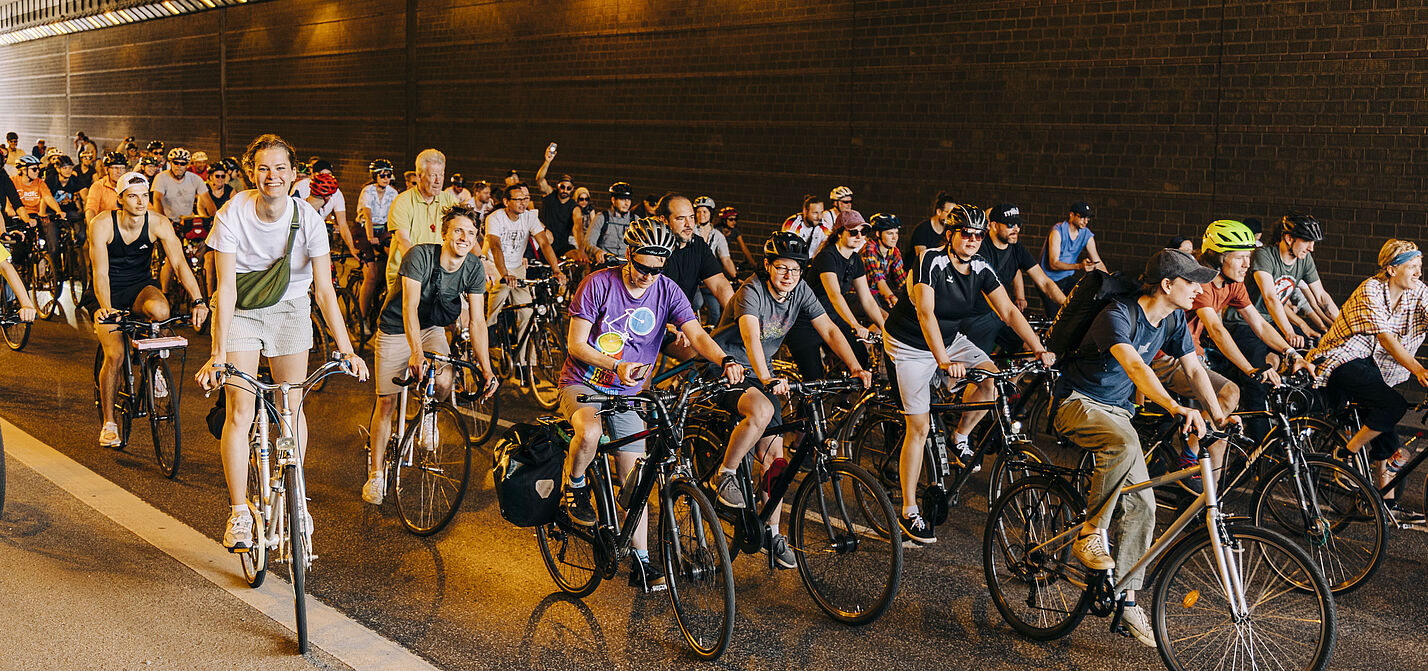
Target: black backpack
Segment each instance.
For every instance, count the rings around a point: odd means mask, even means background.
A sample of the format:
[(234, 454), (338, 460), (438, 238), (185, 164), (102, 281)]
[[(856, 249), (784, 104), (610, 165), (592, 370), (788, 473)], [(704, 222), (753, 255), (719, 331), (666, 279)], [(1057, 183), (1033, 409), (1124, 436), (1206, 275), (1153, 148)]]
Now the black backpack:
[(493, 479), (501, 515), (512, 524), (522, 527), (540, 526), (554, 521), (561, 500), (565, 454), (572, 429), (567, 421), (547, 423), (526, 423), (516, 424), (505, 432), (493, 449)]
[(1121, 273), (1111, 274), (1096, 270), (1084, 275), (1074, 286), (1067, 296), (1067, 300), (1058, 311), (1044, 341), (1045, 348), (1056, 355), (1058, 363), (1077, 356), (1093, 321), (1100, 312), (1115, 299), (1137, 296), (1140, 288), (1139, 284), (1125, 277)]

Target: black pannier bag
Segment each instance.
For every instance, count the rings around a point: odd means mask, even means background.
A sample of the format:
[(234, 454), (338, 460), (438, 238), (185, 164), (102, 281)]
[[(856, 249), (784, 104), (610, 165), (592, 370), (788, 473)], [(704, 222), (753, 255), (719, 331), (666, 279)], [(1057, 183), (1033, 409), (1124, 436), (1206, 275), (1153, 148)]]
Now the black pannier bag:
[(568, 422), (561, 421), (557, 423), (523, 423), (514, 425), (504, 433), (493, 449), (493, 479), (502, 517), (516, 526), (531, 527), (547, 524), (555, 520), (562, 494), (564, 459), (572, 429)]

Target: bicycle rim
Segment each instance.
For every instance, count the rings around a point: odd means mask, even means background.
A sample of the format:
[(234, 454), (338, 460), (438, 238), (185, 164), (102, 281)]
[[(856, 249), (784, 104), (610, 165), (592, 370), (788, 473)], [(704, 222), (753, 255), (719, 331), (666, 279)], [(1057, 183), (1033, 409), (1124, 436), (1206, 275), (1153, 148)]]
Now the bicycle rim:
[(898, 592), (902, 568), (902, 537), (895, 511), (884, 490), (866, 471), (851, 463), (830, 463), (826, 478), (818, 478), (816, 472), (805, 479), (794, 501), (791, 539), (801, 578), (814, 602), (836, 621), (859, 625), (876, 621), (887, 609)]
[(250, 448), (247, 479), (248, 500), (254, 521), (254, 540), (252, 548), (247, 552), (238, 553), (245, 579), (253, 589), (261, 586), (266, 576), (268, 561), (267, 533), (266, 522), (261, 513), (264, 506), (263, 494), (269, 483), (264, 479), (258, 451)]
[[(1254, 519), (1256, 524), (1282, 534), (1298, 543), (1321, 570), (1334, 593), (1348, 592), (1362, 585), (1376, 572), (1386, 553), (1387, 517), (1377, 493), (1361, 475), (1331, 460), (1319, 458), (1306, 458), (1300, 465), (1302, 476), (1313, 490), (1302, 497), (1295, 480), (1295, 470), (1287, 464), (1270, 475), (1257, 497)], [(1307, 500), (1310, 493), (1314, 498), (1314, 506)]]
[(668, 484), (662, 497), (661, 524), (661, 553), (667, 579), (669, 597), (678, 623), (687, 643), (696, 655), (704, 659), (716, 659), (723, 653), (732, 637), (735, 612), (734, 581), (724, 533), (712, 506), (704, 495), (689, 481), (677, 480)]
[(532, 333), (529, 345), (534, 351), (535, 363), (531, 375), (532, 392), (537, 403), (544, 409), (554, 409), (558, 401), (559, 380), (565, 357), (565, 352), (560, 335), (553, 324), (546, 324)]
[(902, 420), (884, 414), (875, 408), (867, 408), (853, 432), (852, 456), (855, 462), (878, 479), (893, 501), (901, 501), (899, 461), (905, 426)]
[(984, 575), (994, 604), (1006, 622), (1023, 635), (1038, 640), (1050, 640), (1064, 636), (1076, 627), (1087, 612), (1092, 595), (1087, 571), (1070, 555), (1071, 537), (1045, 547), (1041, 546), (1079, 523), (1077, 516), (1082, 507), (1078, 498), (1063, 482), (1042, 477), (1029, 477), (1011, 486), (991, 508), (983, 540)]
[(307, 653), (310, 647), (308, 636), (306, 612), (305, 581), (309, 558), (307, 528), (303, 520), (307, 504), (302, 499), (302, 489), (296, 465), (285, 467), (284, 477), (287, 501), (286, 508), (290, 558), (289, 565), (290, 576), (294, 592), (295, 624), (298, 640), (298, 650), (301, 655)]
[[(443, 404), (421, 413), (416, 421), (410, 425), (401, 445), (397, 464), (396, 491), (397, 508), (406, 528), (413, 533), (422, 536), (435, 534), (450, 522), (460, 507), (469, 480), (471, 459), (466, 430), (454, 408)], [(423, 423), (427, 417), (434, 417), (435, 436), (424, 435)]]
[[(3, 327), (3, 337), (8, 347), (15, 351), (20, 351), (25, 347), (28, 341), (32, 324), (28, 322), (17, 322)], [(17, 318), (20, 307), (19, 298), (11, 298), (4, 303), (3, 315)]]
[[(1231, 671), (1242, 669), (1289, 669), (1318, 671), (1327, 668), (1336, 640), (1337, 631), (1334, 601), (1325, 579), (1302, 549), (1283, 536), (1265, 529), (1248, 525), (1230, 528), (1228, 535), (1233, 542), (1225, 548), (1242, 586), (1249, 612), (1242, 619), (1232, 615), (1229, 595), (1223, 585), (1208, 533), (1183, 544), (1169, 556), (1155, 589), (1153, 624), (1162, 661), (1172, 670), (1213, 668)], [(1299, 589), (1299, 585), (1310, 585), (1310, 590)]]
[[(149, 419), (156, 457), (161, 469), (168, 478), (173, 479), (178, 472), (181, 454), (181, 441), (179, 409), (179, 388), (171, 377), (167, 359), (153, 358), (145, 368), (147, 394), (149, 407)], [(160, 379), (166, 392), (163, 396), (158, 396)]]
[(576, 597), (584, 597), (594, 592), (602, 578), (599, 568), (599, 562), (592, 538), (588, 532), (553, 523), (536, 527), (536, 538), (545, 564), (553, 580), (561, 591)]

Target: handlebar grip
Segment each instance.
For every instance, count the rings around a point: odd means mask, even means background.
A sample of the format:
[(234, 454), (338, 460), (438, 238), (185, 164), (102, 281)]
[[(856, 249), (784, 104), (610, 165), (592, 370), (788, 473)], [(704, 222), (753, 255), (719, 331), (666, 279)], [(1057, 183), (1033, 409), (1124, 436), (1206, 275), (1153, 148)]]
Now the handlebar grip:
[(409, 377), (393, 377), (392, 382), (398, 386), (403, 387), (409, 386), (414, 384), (418, 381), (417, 378), (408, 376)]
[(600, 404), (609, 403), (613, 401), (619, 400), (620, 397), (603, 394), (582, 394), (577, 396), (577, 401), (581, 403)]

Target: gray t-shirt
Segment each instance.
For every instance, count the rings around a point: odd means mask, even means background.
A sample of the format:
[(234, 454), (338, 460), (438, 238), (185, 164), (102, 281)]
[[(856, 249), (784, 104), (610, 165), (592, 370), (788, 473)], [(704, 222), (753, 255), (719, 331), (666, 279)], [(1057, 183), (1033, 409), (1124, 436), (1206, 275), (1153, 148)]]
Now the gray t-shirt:
[[(461, 302), (467, 294), (485, 293), (486, 275), (483, 263), (478, 255), (469, 253), (455, 272), (448, 272), (438, 265), (442, 247), (438, 244), (422, 244), (413, 247), (403, 259), (398, 272), (400, 277), (408, 277), (420, 281), (422, 289), (418, 312), (419, 324), (422, 329), (451, 325), (460, 313)], [(403, 282), (394, 282), (380, 313), (379, 329), (383, 333), (395, 335), (403, 333), (402, 296)], [(438, 321), (432, 313), (438, 301), (443, 303), (442, 308), (451, 319)]]
[(726, 311), (712, 338), (724, 351), (746, 367), (751, 365), (738, 326), (739, 318), (745, 315), (756, 315), (760, 324), (760, 337), (766, 366), (770, 366), (773, 358), (791, 327), (801, 317), (810, 321), (826, 313), (810, 287), (801, 280), (788, 297), (781, 302), (773, 298), (764, 279), (756, 275), (742, 283), (731, 301), (733, 309)]
[(195, 206), (197, 195), (206, 187), (203, 179), (191, 172), (185, 172), (181, 180), (175, 179), (170, 172), (166, 170), (155, 177), (152, 186), (152, 190), (163, 194), (163, 202), (164, 214), (171, 219), (194, 214), (196, 210)]
[[(1273, 287), (1280, 301), (1286, 300), (1294, 293), (1300, 281), (1311, 284), (1320, 280), (1316, 265), (1312, 256), (1297, 260), (1290, 264), (1285, 264), (1280, 256), (1278, 245), (1258, 248), (1253, 252), (1250, 270), (1245, 282), (1254, 306), (1266, 320), (1271, 319), (1258, 284), (1254, 279), (1254, 272), (1267, 272), (1273, 279)], [(1243, 318), (1235, 311), (1228, 311), (1224, 321), (1234, 323), (1243, 323)]]

